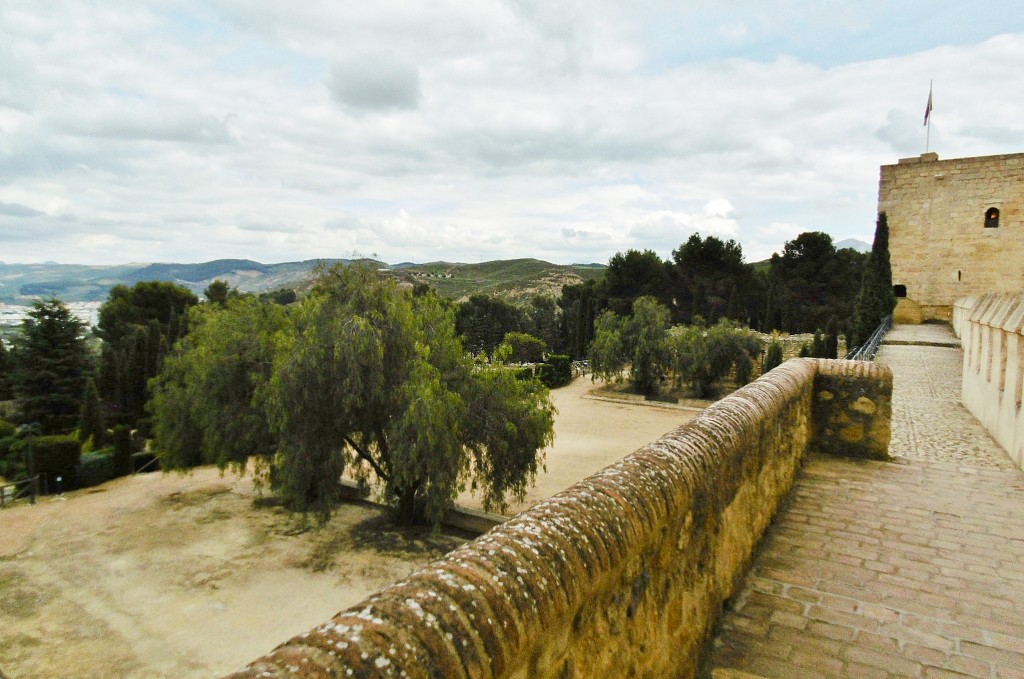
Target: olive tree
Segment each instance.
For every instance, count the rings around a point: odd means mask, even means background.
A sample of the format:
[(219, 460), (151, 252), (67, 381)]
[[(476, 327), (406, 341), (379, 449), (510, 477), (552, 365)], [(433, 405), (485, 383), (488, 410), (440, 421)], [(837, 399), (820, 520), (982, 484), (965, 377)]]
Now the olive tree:
[(674, 370), (679, 380), (688, 382), (698, 397), (708, 396), (713, 384), (732, 373), (738, 384), (744, 384), (750, 380), (755, 358), (762, 350), (762, 342), (748, 329), (739, 327), (725, 318), (708, 328), (702, 325), (676, 326), (670, 331), (669, 344)]
[(629, 367), (629, 378), (635, 391), (647, 395), (656, 394), (664, 371), (666, 356), (665, 352), (669, 314), (668, 308), (650, 296), (642, 296), (633, 301), (631, 316), (621, 318), (609, 310), (604, 311), (595, 321), (595, 335), (590, 349), (589, 358), (594, 376), (616, 381), (620, 380), (625, 368)]

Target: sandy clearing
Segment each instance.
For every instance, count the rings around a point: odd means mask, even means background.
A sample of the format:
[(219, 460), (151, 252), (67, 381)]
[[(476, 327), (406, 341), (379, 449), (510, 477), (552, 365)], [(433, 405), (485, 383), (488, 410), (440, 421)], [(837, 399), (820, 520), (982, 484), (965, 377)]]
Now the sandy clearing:
[[(591, 475), (693, 418), (696, 412), (664, 404), (648, 403), (642, 405), (632, 402), (590, 398), (591, 392), (598, 387), (587, 377), (580, 377), (566, 387), (552, 391), (552, 400), (557, 409), (554, 444), (544, 452), (546, 471), (538, 474), (536, 486), (528, 491), (523, 503), (510, 503), (507, 515), (513, 515)], [(480, 509), (480, 500), (465, 492), (458, 503)]]
[[(298, 518), (269, 502), (258, 502), (250, 480), (203, 467), (188, 476), (153, 474), (119, 479), (100, 487), (0, 512), (0, 669), (13, 679), (61, 677), (212, 677), (227, 673), (450, 550), (467, 536), (389, 527), (381, 509), (360, 502), (343, 506), (324, 530), (304, 530)], [(690, 419), (692, 411), (586, 399), (593, 386), (587, 378), (552, 393), (558, 410), (555, 445), (547, 452), (547, 470), (515, 511), (561, 490)]]

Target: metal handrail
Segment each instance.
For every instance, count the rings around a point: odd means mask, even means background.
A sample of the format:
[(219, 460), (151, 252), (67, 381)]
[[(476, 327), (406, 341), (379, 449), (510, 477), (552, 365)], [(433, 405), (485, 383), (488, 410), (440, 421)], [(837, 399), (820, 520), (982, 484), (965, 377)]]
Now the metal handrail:
[(850, 351), (846, 356), (846, 360), (861, 360), (868, 361), (873, 360), (884, 335), (892, 327), (893, 321), (892, 315), (888, 315), (883, 319), (881, 323), (872, 334), (868, 340), (858, 347)]
[[(16, 502), (27, 497), (33, 505), (38, 494), (39, 476), (15, 482), (0, 484), (0, 509), (9, 504), (13, 505)], [(26, 487), (18, 491), (18, 486), (24, 486)], [(13, 492), (8, 490), (13, 488)]]

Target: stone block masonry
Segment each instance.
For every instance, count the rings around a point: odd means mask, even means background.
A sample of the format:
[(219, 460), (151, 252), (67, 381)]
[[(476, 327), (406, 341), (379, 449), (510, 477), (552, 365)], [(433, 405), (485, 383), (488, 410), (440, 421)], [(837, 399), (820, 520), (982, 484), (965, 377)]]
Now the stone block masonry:
[(949, 320), (955, 300), (967, 296), (1024, 289), (1024, 219), (1024, 154), (1016, 154), (941, 160), (934, 153), (900, 160), (898, 164), (882, 166), (880, 176), (878, 211), (887, 213), (890, 232), (890, 253), (894, 285), (905, 285), (907, 298), (916, 305), (903, 305), (904, 311), (912, 307), (921, 318)]
[[(789, 491), (803, 459), (820, 435), (843, 441), (848, 454), (877, 458), (889, 441), (888, 416), (893, 377), (883, 365), (795, 358), (702, 412), (698, 417), (593, 476), (552, 497), (314, 629), (287, 642), (233, 676), (237, 679), (261, 677), (361, 677), (557, 679), (609, 677), (695, 677), (701, 654), (724, 602), (740, 585), (756, 545)], [(829, 388), (828, 408), (815, 405), (822, 384)], [(861, 425), (855, 432), (839, 423), (844, 417)]]
[(1007, 452), (1017, 466), (1024, 469), (1024, 346), (1024, 291), (1015, 294), (995, 293), (961, 299), (956, 302), (954, 313), (954, 330), (960, 335), (963, 352), (962, 400), (965, 406)]

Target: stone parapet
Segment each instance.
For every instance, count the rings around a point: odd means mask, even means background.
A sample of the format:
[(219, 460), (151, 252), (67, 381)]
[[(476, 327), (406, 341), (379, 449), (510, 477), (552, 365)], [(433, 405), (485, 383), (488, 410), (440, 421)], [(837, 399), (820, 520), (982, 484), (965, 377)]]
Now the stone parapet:
[(686, 424), (596, 474), (555, 495), (307, 633), (294, 638), (232, 677), (361, 677), (559, 679), (594, 677), (695, 677), (701, 652), (724, 603), (741, 581), (760, 538), (788, 492), (805, 455), (811, 448), (875, 458), (880, 454), (890, 412), (891, 374), (884, 366), (822, 359), (793, 359), (717, 403)]
[(1019, 468), (1024, 469), (1024, 411), (1021, 404), (1024, 399), (1024, 291), (1017, 293), (993, 293), (957, 300), (954, 314), (954, 329), (960, 337), (963, 350), (962, 402), (1006, 451)]
[(891, 436), (892, 404), (891, 372), (886, 366), (872, 362), (835, 360), (827, 360), (815, 377), (813, 416), (815, 429), (812, 444), (816, 451), (843, 456), (884, 460), (889, 459), (888, 449)]

